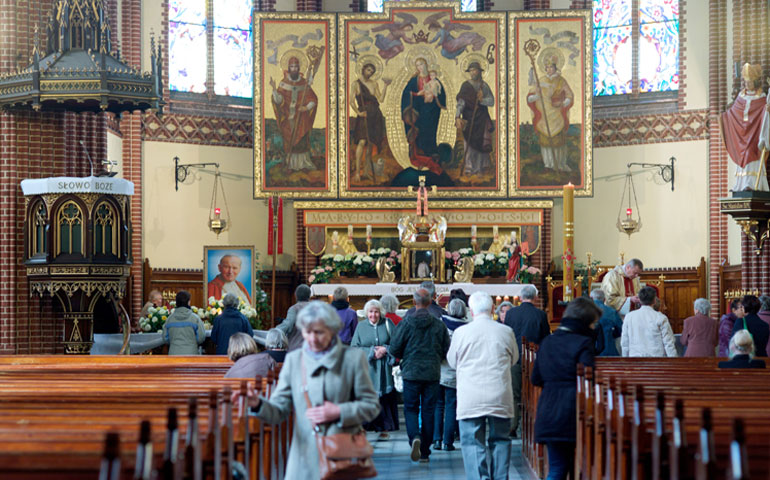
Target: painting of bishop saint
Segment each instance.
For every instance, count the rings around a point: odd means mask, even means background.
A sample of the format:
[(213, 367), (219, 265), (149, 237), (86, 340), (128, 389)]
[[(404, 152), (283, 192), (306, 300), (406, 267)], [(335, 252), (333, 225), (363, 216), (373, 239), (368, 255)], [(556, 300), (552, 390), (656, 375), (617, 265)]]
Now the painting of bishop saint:
[[(513, 189), (518, 192), (558, 189), (569, 181), (579, 189), (586, 187), (586, 172), (590, 170), (590, 134), (590, 105), (585, 101), (586, 75), (586, 37), (585, 33), (586, 17), (571, 18), (527, 18), (515, 19), (515, 41), (511, 44), (517, 53), (516, 59), (517, 67), (512, 73), (511, 84), (517, 87), (517, 105), (515, 110), (517, 129), (511, 151), (515, 151), (517, 159)], [(589, 133), (584, 129), (589, 124)]]
[(505, 147), (505, 136), (499, 125), (505, 122), (504, 110), (500, 106), (500, 79), (497, 44), (502, 20), (491, 18), (472, 22), (456, 19), (452, 8), (417, 10), (392, 8), (390, 20), (356, 20), (355, 16), (341, 16), (342, 31), (345, 38), (347, 62), (344, 69), (347, 121), (341, 127), (341, 168), (347, 175), (341, 189), (342, 195), (352, 192), (402, 192), (405, 186), (418, 184), (418, 177), (426, 176), (426, 184), (439, 186), (445, 192), (460, 191), (497, 192), (500, 188), (500, 140)]
[(281, 192), (287, 195), (311, 192), (328, 192), (334, 190), (330, 177), (330, 141), (329, 134), (335, 107), (328, 83), (330, 64), (330, 33), (334, 26), (327, 20), (284, 19), (280, 13), (256, 15), (259, 34), (255, 39), (255, 56), (260, 56), (256, 78), (259, 93), (255, 93), (255, 122), (260, 121), (262, 126), (255, 137), (255, 162), (256, 176), (261, 179), (261, 192)]

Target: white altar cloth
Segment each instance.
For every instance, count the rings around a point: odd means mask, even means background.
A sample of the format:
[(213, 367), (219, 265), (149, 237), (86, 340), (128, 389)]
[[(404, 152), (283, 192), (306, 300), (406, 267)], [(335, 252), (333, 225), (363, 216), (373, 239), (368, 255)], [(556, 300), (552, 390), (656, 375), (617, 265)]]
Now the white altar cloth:
[[(372, 284), (352, 284), (337, 283), (333, 284), (311, 284), (311, 291), (313, 296), (329, 296), (336, 288), (341, 286), (346, 288), (350, 296), (374, 296), (378, 297), (387, 294), (398, 296), (410, 296), (421, 286), (417, 284), (380, 283)], [(511, 284), (505, 283), (493, 284), (454, 283), (452, 284), (436, 284), (436, 294), (439, 295), (444, 293), (448, 294), (451, 290), (459, 288), (469, 295), (478, 291), (483, 291), (492, 296), (503, 296), (508, 295), (509, 297), (520, 296), (521, 291), (526, 284)]]

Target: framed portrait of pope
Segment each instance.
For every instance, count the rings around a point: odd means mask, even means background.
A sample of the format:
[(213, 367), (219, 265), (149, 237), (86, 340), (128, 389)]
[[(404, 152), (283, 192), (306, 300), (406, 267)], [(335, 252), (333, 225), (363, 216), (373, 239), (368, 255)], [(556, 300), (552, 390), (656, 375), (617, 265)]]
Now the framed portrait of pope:
[(227, 293), (231, 293), (250, 305), (253, 305), (253, 296), (255, 281), (255, 246), (205, 246), (203, 259), (204, 267), (204, 290), (206, 299), (213, 297), (217, 300), (222, 299)]

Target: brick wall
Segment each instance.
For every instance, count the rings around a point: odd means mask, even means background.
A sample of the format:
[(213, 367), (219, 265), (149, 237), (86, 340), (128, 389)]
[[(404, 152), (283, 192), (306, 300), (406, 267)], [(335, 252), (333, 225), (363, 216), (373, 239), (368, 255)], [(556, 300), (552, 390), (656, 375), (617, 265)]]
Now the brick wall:
[(727, 256), (727, 217), (719, 213), (718, 199), (727, 195), (727, 155), (720, 138), (719, 131), (718, 116), (723, 109), (727, 93), (729, 73), (726, 67), (726, 48), (727, 32), (726, 17), (727, 1), (710, 1), (709, 8), (709, 144), (709, 255), (710, 267), (709, 294), (712, 304), (718, 304), (720, 294), (719, 290), (718, 275), (719, 266)]
[[(142, 305), (142, 263), (144, 258), (142, 248), (143, 227), (142, 222), (143, 200), (141, 125), (141, 113), (124, 113), (120, 122), (120, 129), (123, 136), (122, 149), (123, 177), (134, 183), (134, 194), (131, 198), (131, 218), (132, 238), (131, 253), (133, 261), (131, 269), (132, 280), (131, 291), (126, 293), (131, 297), (130, 314), (132, 318), (138, 318)], [(141, 0), (122, 0), (121, 55), (125, 62), (134, 66), (141, 66), (141, 46), (142, 40), (141, 17)], [(167, 4), (165, 10), (167, 19)]]

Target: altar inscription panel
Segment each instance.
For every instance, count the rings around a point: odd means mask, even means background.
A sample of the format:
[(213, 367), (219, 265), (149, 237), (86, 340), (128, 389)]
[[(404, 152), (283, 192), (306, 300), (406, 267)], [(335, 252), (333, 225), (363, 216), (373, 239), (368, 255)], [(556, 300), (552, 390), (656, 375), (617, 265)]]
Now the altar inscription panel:
[(562, 11), (543, 11), (509, 12), (509, 54), (512, 59), (508, 82), (511, 86), (509, 120), (511, 126), (508, 153), (514, 160), (510, 173), (510, 196), (561, 196), (562, 186), (570, 182), (576, 186), (575, 193), (580, 196), (592, 196), (592, 26), (590, 10), (566, 10)]
[(331, 13), (301, 13), (255, 12), (253, 16), (254, 44), (254, 198), (265, 198), (275, 194), (288, 198), (333, 198), (337, 196), (337, 178), (336, 23), (336, 15)]
[(459, 3), (421, 2), (387, 2), (382, 14), (339, 14), (339, 74), (339, 177), (341, 198), (384, 198), (405, 197), (407, 185), (417, 186), (419, 176), (426, 176), (426, 186), (438, 185), (438, 197), (504, 197), (507, 192), (506, 146), (507, 142), (506, 22), (504, 13), (490, 12), (468, 14), (460, 12)]

